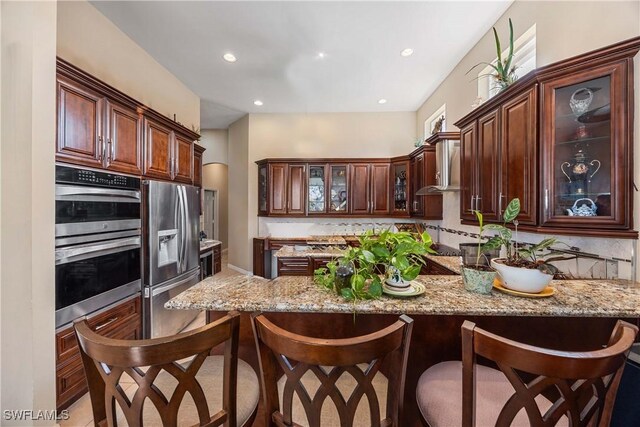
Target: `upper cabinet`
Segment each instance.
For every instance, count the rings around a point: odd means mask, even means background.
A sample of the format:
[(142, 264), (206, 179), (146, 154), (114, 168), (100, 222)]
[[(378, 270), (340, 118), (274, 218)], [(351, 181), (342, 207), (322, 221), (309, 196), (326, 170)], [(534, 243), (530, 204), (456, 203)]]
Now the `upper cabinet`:
[(390, 171), (392, 182), (391, 181), (392, 191), (392, 214), (395, 216), (409, 216), (410, 212), (410, 199), (409, 184), (411, 175), (410, 172), (410, 160), (394, 160), (391, 164), (391, 171)]
[(144, 168), (144, 175), (148, 177), (183, 182), (189, 184), (193, 183), (194, 149), (194, 142), (179, 134), (167, 126), (152, 118), (145, 117), (144, 122), (145, 157)]
[(144, 175), (154, 179), (175, 180), (190, 184), (194, 182), (194, 140), (198, 137), (196, 133), (144, 106), (131, 98), (58, 58), (57, 67), (57, 127), (56, 160), (64, 162), (135, 175)]
[(424, 195), (416, 195), (418, 191), (428, 186), (437, 186), (436, 151), (435, 145), (424, 145), (419, 147), (410, 154), (410, 173), (411, 179), (410, 192), (412, 201), (411, 206), (411, 216), (417, 218), (433, 220), (437, 220), (442, 219), (442, 194), (435, 193)]
[(203, 186), (203, 154), (206, 149), (202, 146), (194, 143), (194, 153), (193, 160), (194, 158), (193, 177), (193, 185), (202, 188)]
[(504, 210), (510, 200), (517, 197), (521, 202), (521, 212), (518, 218), (519, 229), (534, 232), (636, 238), (632, 220), (633, 156), (632, 128), (633, 124), (633, 58), (640, 49), (640, 37), (547, 66), (530, 73), (456, 123), (461, 130), (461, 202), (460, 215), (464, 223), (475, 222), (474, 209), (482, 212), (486, 221), (500, 221)]

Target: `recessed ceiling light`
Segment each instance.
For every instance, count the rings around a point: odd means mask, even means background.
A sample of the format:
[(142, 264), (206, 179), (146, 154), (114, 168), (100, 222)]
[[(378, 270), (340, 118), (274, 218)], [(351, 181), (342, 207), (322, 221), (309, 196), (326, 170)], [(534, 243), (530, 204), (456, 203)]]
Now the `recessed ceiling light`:
[(410, 48), (406, 48), (400, 52), (401, 56), (406, 57), (411, 56), (413, 53), (414, 52), (413, 49)]
[(258, 106), (262, 106), (263, 104), (263, 102), (259, 100), (255, 100), (254, 103), (254, 105)]
[(223, 59), (228, 62), (232, 63), (237, 61), (237, 59), (235, 55), (231, 53), (226, 53), (223, 55)]
[(326, 55), (325, 52), (320, 52), (317, 54), (318, 58), (322, 59), (325, 58)]
[(383, 99), (379, 99), (378, 102), (380, 104), (384, 104), (388, 101), (386, 99), (382, 98)]

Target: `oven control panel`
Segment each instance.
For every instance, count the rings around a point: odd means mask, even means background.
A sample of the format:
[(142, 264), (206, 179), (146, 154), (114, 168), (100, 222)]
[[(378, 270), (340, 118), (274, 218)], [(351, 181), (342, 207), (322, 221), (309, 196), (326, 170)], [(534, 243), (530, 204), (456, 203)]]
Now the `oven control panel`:
[(140, 179), (133, 177), (105, 172), (56, 165), (56, 183), (60, 183), (114, 188), (131, 189), (140, 190)]

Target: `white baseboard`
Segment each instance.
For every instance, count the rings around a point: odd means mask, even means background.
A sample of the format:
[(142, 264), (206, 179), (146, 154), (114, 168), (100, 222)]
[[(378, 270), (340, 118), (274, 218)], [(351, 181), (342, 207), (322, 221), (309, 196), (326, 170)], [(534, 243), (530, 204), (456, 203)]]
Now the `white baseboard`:
[(253, 273), (235, 266), (229, 263), (228, 262), (227, 267), (230, 269), (241, 273), (248, 276), (253, 276)]

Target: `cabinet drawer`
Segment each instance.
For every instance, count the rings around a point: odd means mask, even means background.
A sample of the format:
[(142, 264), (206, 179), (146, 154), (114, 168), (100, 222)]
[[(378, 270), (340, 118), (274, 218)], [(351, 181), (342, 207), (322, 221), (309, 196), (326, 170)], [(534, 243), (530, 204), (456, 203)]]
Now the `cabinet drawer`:
[(309, 269), (309, 259), (306, 257), (279, 257), (277, 262), (278, 270), (278, 275), (285, 276), (287, 275), (292, 276), (302, 276), (310, 274)]
[(62, 368), (58, 368), (56, 374), (56, 389), (57, 399), (56, 406), (58, 410), (66, 408), (78, 398), (88, 391), (84, 370), (80, 355), (76, 354), (70, 361), (70, 363), (65, 364)]
[(312, 270), (312, 274), (317, 269), (326, 267), (327, 264), (335, 258), (327, 257), (313, 257), (312, 259), (311, 257)]
[[(89, 319), (89, 324), (92, 329), (106, 336), (113, 337), (117, 330), (126, 324), (131, 323), (140, 324), (140, 298), (138, 297), (127, 301), (111, 309), (97, 315)], [(56, 363), (61, 364), (74, 356), (79, 355), (78, 350), (76, 337), (72, 326), (61, 331), (56, 334)]]

